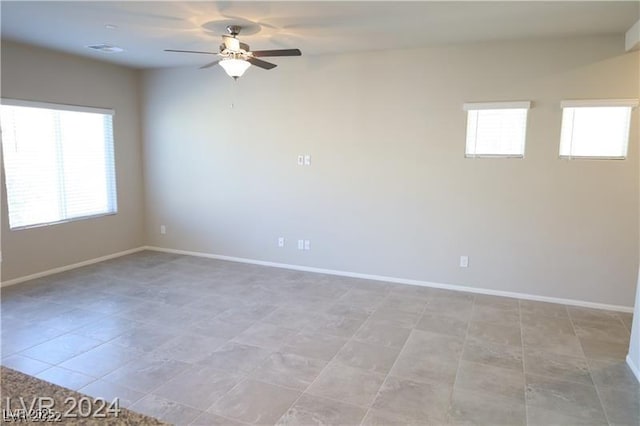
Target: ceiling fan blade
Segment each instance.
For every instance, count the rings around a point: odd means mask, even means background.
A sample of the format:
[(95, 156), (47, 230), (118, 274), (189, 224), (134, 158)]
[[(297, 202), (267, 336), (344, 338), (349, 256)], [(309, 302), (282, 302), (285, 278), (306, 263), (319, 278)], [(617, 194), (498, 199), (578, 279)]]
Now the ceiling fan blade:
[(212, 67), (216, 65), (220, 62), (220, 59), (219, 59), (217, 60), (216, 60), (200, 67), (199, 69), (206, 69)]
[(241, 42), (239, 43), (240, 49), (241, 49), (245, 51), (245, 52), (249, 52), (250, 50), (250, 46), (248, 44)]
[(186, 50), (166, 49), (163, 51), (168, 52), (187, 53), (206, 54), (211, 54), (216, 55), (219, 53), (215, 52), (197, 51)]
[(278, 65), (271, 63), (256, 58), (250, 57), (249, 56), (246, 60), (250, 63), (256, 66), (264, 69), (269, 70), (276, 67)]
[(255, 57), (265, 57), (288, 56), (301, 56), (302, 54), (299, 49), (278, 49), (274, 50), (269, 50), (253, 51), (252, 54)]
[(226, 48), (232, 51), (238, 51), (240, 48), (240, 41), (236, 38), (231, 36), (225, 35), (223, 35), (223, 42)]

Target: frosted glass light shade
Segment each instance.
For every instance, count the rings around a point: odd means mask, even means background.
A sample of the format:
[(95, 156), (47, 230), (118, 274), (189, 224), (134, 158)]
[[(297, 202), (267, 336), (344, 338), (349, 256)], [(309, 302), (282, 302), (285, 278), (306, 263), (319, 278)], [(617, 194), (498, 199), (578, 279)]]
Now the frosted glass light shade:
[(235, 59), (225, 59), (220, 62), (220, 64), (229, 76), (235, 78), (241, 77), (244, 73), (251, 65), (248, 61), (241, 59)]

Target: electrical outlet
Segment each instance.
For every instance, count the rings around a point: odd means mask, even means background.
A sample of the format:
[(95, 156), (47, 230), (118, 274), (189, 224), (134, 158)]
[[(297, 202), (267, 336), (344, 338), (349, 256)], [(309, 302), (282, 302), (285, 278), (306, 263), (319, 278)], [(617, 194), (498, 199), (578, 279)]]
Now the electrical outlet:
[(166, 226), (164, 225), (160, 225), (160, 234), (165, 235), (166, 233)]
[(309, 240), (305, 240), (304, 243), (304, 250), (310, 250), (310, 242)]
[(311, 156), (309, 155), (305, 155), (304, 158), (304, 165), (308, 165), (307, 166), (311, 164)]
[(297, 246), (298, 250), (304, 250), (304, 240), (298, 240), (297, 242)]
[(278, 240), (278, 247), (282, 248), (282, 246), (283, 248), (285, 244), (285, 240), (284, 237), (279, 237)]
[(460, 256), (460, 261), (459, 266), (463, 268), (467, 268), (469, 263), (469, 259), (468, 256)]

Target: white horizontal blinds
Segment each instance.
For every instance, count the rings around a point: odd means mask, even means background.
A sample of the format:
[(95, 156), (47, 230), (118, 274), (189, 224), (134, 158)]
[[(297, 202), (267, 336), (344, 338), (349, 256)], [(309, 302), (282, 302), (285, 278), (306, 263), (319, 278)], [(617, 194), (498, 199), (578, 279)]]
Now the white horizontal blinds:
[(10, 225), (12, 229), (61, 221), (102, 214), (117, 212), (113, 143), (112, 115), (99, 112), (74, 111), (38, 107), (2, 105), (0, 110), (3, 156), (6, 178)]
[(630, 100), (596, 100), (592, 101), (566, 101), (562, 103), (563, 109), (560, 148), (560, 156), (568, 158), (626, 158), (628, 145), (631, 114), (632, 107), (636, 105), (638, 101)]
[(37, 108), (53, 110), (71, 111), (82, 112), (86, 112), (107, 115), (115, 115), (115, 110), (108, 108), (101, 108), (97, 107), (62, 104), (25, 100), (6, 98), (1, 98), (1, 105), (18, 106), (22, 106), (32, 108)]
[(115, 179), (113, 163), (112, 116), (90, 113), (61, 111), (56, 114), (59, 115), (61, 148), (60, 158), (61, 164), (60, 170), (62, 174), (61, 183), (66, 199), (65, 206), (66, 210), (65, 219), (74, 218), (105, 213), (115, 212)]
[(515, 157), (524, 157), (525, 147), (527, 115), (530, 102), (509, 102), (507, 103), (489, 103), (465, 104), (464, 109), (468, 111), (467, 125), (466, 154), (469, 157), (496, 156)]

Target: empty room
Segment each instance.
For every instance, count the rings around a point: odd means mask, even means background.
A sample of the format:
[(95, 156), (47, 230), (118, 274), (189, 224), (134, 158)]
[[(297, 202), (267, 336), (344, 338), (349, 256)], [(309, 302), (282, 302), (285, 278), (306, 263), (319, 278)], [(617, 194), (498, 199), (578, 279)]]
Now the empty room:
[(74, 424), (280, 425), (640, 425), (640, 151), (640, 3), (636, 1), (258, 1), (85, 1), (1, 1), (0, 53), (1, 203), (0, 373), (2, 422), (60, 422)]

